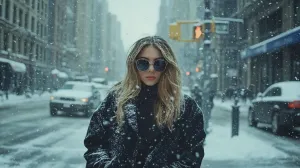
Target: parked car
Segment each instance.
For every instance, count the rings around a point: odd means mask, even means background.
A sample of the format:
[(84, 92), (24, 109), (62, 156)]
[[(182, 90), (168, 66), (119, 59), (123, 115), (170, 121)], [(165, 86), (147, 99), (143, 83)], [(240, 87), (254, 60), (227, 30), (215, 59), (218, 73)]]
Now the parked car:
[(53, 94), (50, 98), (50, 114), (53, 116), (57, 115), (58, 110), (59, 111), (63, 111), (69, 113), (80, 112), (84, 112), (85, 116), (89, 117), (92, 113), (97, 107), (100, 103), (101, 100), (99, 91), (97, 90), (93, 84), (88, 82), (68, 81), (63, 86), (63, 87)]
[(263, 123), (272, 125), (272, 132), (276, 134), (280, 134), (285, 131), (290, 130), (294, 127), (300, 126), (300, 81), (288, 81), (286, 82), (282, 82), (274, 84), (269, 87), (262, 93), (258, 93), (257, 97), (252, 102), (252, 104), (249, 109), (248, 118), (248, 122), (250, 126), (257, 126), (258, 123)]

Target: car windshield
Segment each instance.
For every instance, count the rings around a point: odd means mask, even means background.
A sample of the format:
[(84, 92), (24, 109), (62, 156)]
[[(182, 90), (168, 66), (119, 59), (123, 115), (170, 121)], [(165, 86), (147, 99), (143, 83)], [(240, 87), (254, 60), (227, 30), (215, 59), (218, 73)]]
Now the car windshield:
[(90, 92), (91, 90), (91, 86), (80, 84), (66, 84), (60, 89), (64, 90), (68, 90), (81, 91), (86, 91)]

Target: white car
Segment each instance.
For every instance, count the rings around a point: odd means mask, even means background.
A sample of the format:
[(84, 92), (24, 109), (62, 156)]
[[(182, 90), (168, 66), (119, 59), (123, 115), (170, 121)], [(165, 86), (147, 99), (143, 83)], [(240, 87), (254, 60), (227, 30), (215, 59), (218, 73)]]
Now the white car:
[(87, 82), (71, 81), (67, 81), (63, 86), (63, 87), (53, 94), (50, 98), (50, 114), (53, 116), (57, 115), (58, 110), (59, 111), (63, 111), (68, 113), (83, 112), (85, 113), (85, 116), (89, 117), (97, 107), (100, 103), (100, 99), (101, 100), (99, 91), (95, 87), (92, 83)]
[(108, 81), (104, 78), (92, 78), (91, 82), (100, 84), (105, 85), (109, 84), (108, 83)]

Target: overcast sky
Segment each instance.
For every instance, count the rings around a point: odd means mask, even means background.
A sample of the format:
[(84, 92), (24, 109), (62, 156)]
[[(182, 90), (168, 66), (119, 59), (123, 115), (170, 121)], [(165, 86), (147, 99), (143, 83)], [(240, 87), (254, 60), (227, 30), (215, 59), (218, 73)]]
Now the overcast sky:
[(148, 35), (154, 35), (156, 32), (156, 25), (158, 21), (159, 12), (160, 0), (108, 0), (109, 6), (109, 11), (117, 15), (117, 19), (121, 22), (121, 32), (122, 38), (126, 52), (129, 47), (137, 40), (142, 37)]

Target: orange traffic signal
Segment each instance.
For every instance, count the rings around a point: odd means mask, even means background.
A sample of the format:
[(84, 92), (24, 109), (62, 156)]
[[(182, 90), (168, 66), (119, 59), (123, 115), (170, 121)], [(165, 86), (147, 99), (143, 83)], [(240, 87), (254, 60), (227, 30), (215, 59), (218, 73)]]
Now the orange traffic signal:
[(194, 33), (193, 37), (194, 39), (198, 39), (201, 38), (202, 34), (203, 36), (202, 27), (200, 26), (194, 26)]

